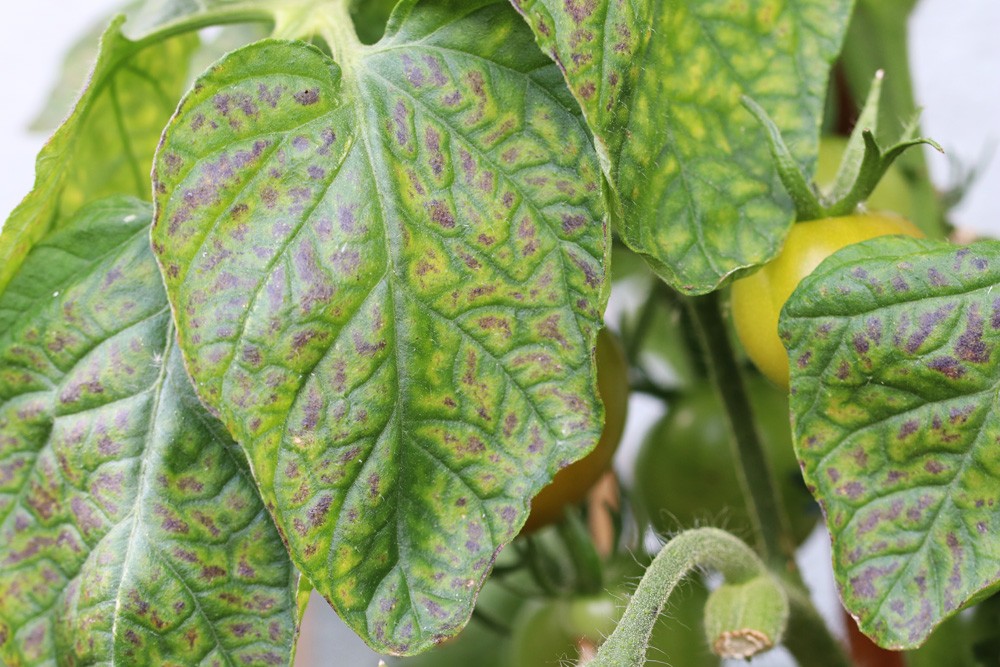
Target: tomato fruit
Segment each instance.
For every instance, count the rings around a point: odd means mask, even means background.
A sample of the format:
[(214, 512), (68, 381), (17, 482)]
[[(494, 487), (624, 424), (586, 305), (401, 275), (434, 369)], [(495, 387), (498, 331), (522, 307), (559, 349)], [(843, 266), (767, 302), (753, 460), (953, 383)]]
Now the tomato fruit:
[[(648, 434), (636, 459), (635, 494), (640, 504), (640, 510), (658, 531), (667, 533), (709, 522), (717, 522), (739, 534), (751, 525), (739, 481), (721, 401), (710, 384), (703, 382), (680, 396)], [(804, 485), (792, 445), (787, 395), (757, 376), (748, 379), (747, 390), (769, 462), (789, 517), (794, 538), (798, 544), (812, 531), (820, 511)]]
[[(551, 599), (531, 602), (524, 606), (515, 621), (507, 656), (506, 667), (555, 667), (559, 665), (578, 663), (582, 645), (595, 650), (615, 628), (627, 602), (628, 591), (622, 586), (595, 596)], [(698, 580), (683, 586), (671, 596), (666, 612), (657, 620), (647, 652), (649, 661), (659, 664), (683, 665), (687, 667), (718, 667), (719, 659), (712, 655), (703, 634), (702, 614), (708, 590)]]
[(778, 385), (787, 389), (789, 385), (789, 374), (787, 353), (778, 336), (778, 321), (781, 309), (800, 281), (809, 274), (827, 257), (843, 247), (883, 235), (903, 235), (922, 237), (923, 233), (907, 220), (891, 215), (866, 214), (823, 219), (793, 225), (780, 255), (756, 272), (734, 282), (731, 291), (732, 316), (737, 335), (749, 357), (764, 374)]
[(562, 519), (565, 506), (581, 503), (589, 490), (610, 467), (624, 428), (628, 399), (627, 362), (619, 341), (606, 329), (602, 329), (597, 338), (596, 354), (598, 391), (605, 408), (605, 424), (599, 442), (589, 454), (558, 472), (550, 484), (543, 488), (532, 500), (530, 515), (521, 533), (529, 533)]

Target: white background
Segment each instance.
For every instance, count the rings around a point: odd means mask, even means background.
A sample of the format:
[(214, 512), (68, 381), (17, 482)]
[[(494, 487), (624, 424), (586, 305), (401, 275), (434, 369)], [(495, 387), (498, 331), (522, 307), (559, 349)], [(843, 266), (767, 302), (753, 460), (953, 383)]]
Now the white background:
[[(950, 157), (930, 155), (932, 174), (939, 187), (951, 184), (950, 158), (966, 165), (980, 163), (992, 148), (994, 156), (966, 199), (953, 215), (954, 222), (988, 235), (1000, 236), (1000, 41), (995, 34), (1000, 24), (1000, 4), (994, 0), (922, 0), (911, 24), (911, 47), (916, 93), (924, 108), (923, 123), (924, 133), (940, 142)], [(30, 135), (24, 129), (45, 101), (61, 65), (63, 51), (77, 36), (121, 3), (110, 0), (71, 2), (67, 0), (31, 0), (27, 2), (5, 2), (0, 31), (0, 220), (4, 220), (32, 185), (34, 157), (46, 137)], [(357, 645), (357, 639), (335, 630), (335, 615), (318, 599), (307, 619), (297, 665), (375, 665), (376, 657)], [(823, 569), (829, 558), (824, 538), (811, 539), (804, 554), (811, 584), (832, 611), (835, 599), (828, 571)], [(631, 450), (651, 415), (638, 400), (633, 405), (625, 451)]]

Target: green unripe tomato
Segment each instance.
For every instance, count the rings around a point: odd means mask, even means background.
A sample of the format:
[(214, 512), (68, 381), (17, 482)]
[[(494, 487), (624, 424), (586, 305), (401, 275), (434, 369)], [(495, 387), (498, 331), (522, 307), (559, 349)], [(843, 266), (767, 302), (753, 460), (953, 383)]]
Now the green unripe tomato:
[[(706, 523), (717, 523), (740, 534), (749, 532), (750, 520), (738, 477), (722, 403), (710, 383), (701, 383), (679, 397), (649, 433), (643, 443), (636, 461), (635, 490), (642, 511), (659, 532), (668, 533)], [(787, 396), (761, 378), (749, 378), (747, 390), (765, 450), (797, 543), (801, 543), (812, 530), (819, 516), (819, 510), (804, 484), (792, 445)]]
[(787, 353), (778, 336), (778, 322), (781, 309), (801, 280), (808, 275), (827, 257), (845, 246), (884, 235), (902, 235), (922, 237), (923, 233), (907, 220), (892, 215), (876, 214), (864, 214), (817, 220), (793, 225), (779, 255), (756, 272), (734, 282), (731, 291), (732, 316), (737, 335), (748, 355), (761, 372), (779, 386), (787, 389), (789, 385), (789, 374)]
[(532, 602), (525, 606), (515, 620), (508, 654), (507, 667), (537, 667), (565, 664), (563, 660), (575, 664), (579, 654), (579, 646), (584, 643), (596, 646), (615, 628), (622, 611), (609, 595), (570, 599), (558, 598)]
[(545, 487), (532, 499), (530, 516), (521, 532), (525, 534), (563, 519), (565, 506), (581, 503), (589, 490), (610, 467), (624, 430), (629, 390), (627, 373), (628, 365), (620, 343), (607, 329), (602, 329), (597, 337), (596, 354), (598, 392), (605, 407), (605, 424), (599, 442), (589, 454), (558, 472), (550, 484)]
[[(582, 646), (597, 649), (617, 625), (628, 599), (628, 587), (620, 583), (613, 590), (593, 596), (551, 599), (527, 604), (516, 618), (512, 632), (506, 667), (555, 667), (559, 665), (577, 664)], [(718, 667), (719, 661), (710, 651), (704, 636), (702, 617), (707, 591), (700, 582), (691, 582), (675, 592), (668, 601), (667, 612), (658, 619), (652, 634), (647, 654), (649, 663), (677, 665), (688, 667)]]

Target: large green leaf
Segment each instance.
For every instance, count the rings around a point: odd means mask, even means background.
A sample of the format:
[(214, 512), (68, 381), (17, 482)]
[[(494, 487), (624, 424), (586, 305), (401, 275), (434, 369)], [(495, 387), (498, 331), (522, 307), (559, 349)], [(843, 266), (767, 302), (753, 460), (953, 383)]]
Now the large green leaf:
[(789, 350), (796, 445), (806, 480), (823, 506), (833, 540), (834, 566), (842, 599), (863, 630), (885, 647), (911, 648), (920, 644), (932, 629), (971, 600), (996, 588), (1000, 577), (1000, 444), (1000, 295), (993, 292), (1000, 279), (1000, 243), (989, 241), (961, 248), (927, 240), (889, 238), (850, 247), (830, 257), (799, 286), (784, 308), (780, 327)]
[(587, 118), (605, 162), (608, 177), (620, 200), (618, 228), (627, 245), (644, 254), (661, 276), (683, 292), (710, 292), (736, 271), (765, 262), (775, 255), (794, 214), (770, 158), (765, 132), (741, 105), (742, 94), (756, 99), (776, 122), (796, 156), (805, 163), (815, 156), (829, 65), (837, 53), (852, 5), (851, 0), (690, 0), (667, 2), (643, 0), (512, 0), (529, 22), (541, 47), (556, 60)]
[(62, 228), (38, 243), (0, 299), (0, 653), (10, 667), (54, 665), (288, 665), (297, 624), (296, 573), (254, 487), (239, 449), (200, 405), (176, 351), (168, 306), (148, 239), (150, 206), (120, 197), (87, 206)]
[(604, 262), (609, 243), (600, 200), (600, 171), (585, 129), (567, 96), (558, 71), (537, 48), (516, 13), (502, 1), (435, 1), (404, 5), (376, 46), (340, 45), (343, 66), (303, 42), (265, 41), (232, 53), (200, 79), (167, 129), (154, 171), (157, 211), (153, 239), (179, 326), (181, 347), (203, 400), (221, 416), (250, 455), (258, 483), (299, 567), (353, 628), (377, 649), (410, 654), (458, 632), (470, 615), (474, 598), (500, 547), (512, 539), (526, 518), (529, 500), (557, 469), (592, 449), (602, 427), (591, 356), (606, 297)]
[(148, 46), (126, 39), (119, 30), (123, 19), (119, 17), (106, 30), (101, 40), (99, 55), (87, 85), (70, 114), (45, 145), (37, 158), (35, 182), (32, 190), (12, 213), (0, 232), (0, 292), (8, 284), (35, 243), (50, 230), (58, 228), (84, 203), (107, 195), (130, 193), (148, 200), (151, 196), (149, 175), (153, 156), (160, 134), (176, 105), (187, 77), (186, 61), (198, 42), (194, 35), (181, 36)]

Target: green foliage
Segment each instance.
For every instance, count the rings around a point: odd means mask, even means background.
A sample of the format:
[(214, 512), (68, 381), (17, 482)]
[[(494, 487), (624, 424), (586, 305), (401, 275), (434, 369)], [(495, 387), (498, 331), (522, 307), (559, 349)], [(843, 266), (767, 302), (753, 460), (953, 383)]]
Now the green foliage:
[(997, 586), (998, 543), (995, 539), (1000, 471), (995, 449), (1000, 432), (996, 402), (1000, 341), (1000, 302), (991, 292), (1000, 278), (1000, 243), (982, 242), (965, 247), (901, 237), (886, 237), (851, 246), (831, 256), (797, 288), (782, 312), (781, 331), (789, 350), (796, 449), (804, 464), (804, 476), (824, 507), (833, 542), (835, 572), (845, 606), (859, 619), (859, 627), (887, 648), (917, 647), (939, 623)]
[(527, 502), (561, 466), (592, 449), (601, 428), (591, 355), (603, 305), (606, 226), (601, 223), (600, 170), (579, 117), (545, 90), (559, 73), (534, 47), (528, 30), (505, 3), (464, 3), (460, 15), (445, 1), (410, 7), (377, 45), (342, 52), (342, 66), (301, 42), (264, 41), (229, 54), (198, 81), (166, 131), (155, 169), (158, 214), (152, 237), (178, 321), (180, 343), (200, 394), (250, 454), (261, 491), (285, 536), (296, 564), (359, 634), (396, 653), (414, 653), (462, 628), (472, 609), (470, 589), (485, 579), (497, 549), (514, 537), (526, 518)]
[(735, 271), (764, 263), (776, 255), (793, 216), (791, 203), (784, 195), (761, 128), (739, 102), (742, 95), (756, 99), (777, 124), (800, 162), (811, 164), (815, 158), (829, 64), (838, 53), (852, 1), (745, 2), (729, 0), (674, 2), (574, 2), (558, 0), (514, 0), (533, 28), (540, 45), (560, 63), (569, 86), (588, 119), (621, 207), (616, 227), (626, 244), (643, 254), (665, 280), (683, 292), (699, 294), (714, 290)]
[[(751, 97), (773, 123), (786, 173), (812, 172), (829, 65), (838, 52), (852, 7), (851, 0), (718, 0), (665, 3), (639, 0), (139, 0), (110, 22), (76, 104), (38, 156), (35, 185), (0, 232), (0, 665), (290, 664), (306, 589), (314, 585), (358, 634), (383, 653), (416, 654), (459, 634), (498, 555), (524, 524), (531, 499), (558, 470), (591, 451), (602, 430), (603, 410), (595, 382), (594, 346), (609, 292), (611, 230), (680, 293), (705, 294), (774, 257), (794, 215), (762, 127), (740, 101)], [(853, 247), (831, 258), (791, 299), (781, 324), (792, 355), (794, 428), (806, 478), (827, 512), (844, 600), (866, 630), (887, 646), (914, 646), (956, 610), (997, 588), (995, 413), (1000, 302), (991, 297), (1000, 247), (896, 240)], [(692, 567), (717, 566), (733, 585), (767, 573), (792, 548), (715, 295), (689, 300), (659, 283), (649, 296), (670, 303), (657, 314), (645, 306), (627, 341), (635, 367), (658, 350), (685, 379), (698, 374), (689, 339), (700, 336), (726, 409), (748, 495), (747, 516), (766, 558), (714, 528), (684, 534), (666, 548), (595, 665), (639, 663), (664, 594)], [(791, 610), (785, 640), (794, 654), (838, 667), (844, 660), (790, 572), (780, 573)], [(836, 180), (852, 209), (887, 162), (869, 139), (869, 158)], [(891, 23), (912, 3), (881, 13), (865, 1), (852, 37)], [(76, 91), (79, 63), (96, 45), (79, 42), (59, 88)], [(452, 654), (464, 657), (504, 641), (467, 632)], [(578, 567), (596, 553), (580, 523), (568, 540)], [(652, 395), (677, 398), (648, 368), (631, 368)], [(916, 159), (903, 163), (913, 193), (934, 196), (921, 177)], [(889, 91), (896, 112), (911, 102), (905, 79)], [(879, 53), (900, 64), (900, 32)], [(842, 59), (851, 82), (871, 63)], [(65, 108), (67, 97), (55, 95), (43, 123)], [(197, 31), (226, 25), (206, 46)], [(219, 57), (191, 86), (192, 71)], [(618, 516), (610, 533), (628, 535)]]
[(0, 300), (0, 653), (10, 667), (64, 664), (208, 664), (212, 661), (253, 665), (286, 664), (297, 628), (296, 573), (264, 508), (238, 448), (198, 402), (177, 354), (166, 299), (148, 243), (149, 205), (118, 197), (88, 206), (34, 248)]
[(4, 224), (0, 244), (0, 292), (8, 284), (32, 246), (51, 229), (58, 229), (83, 204), (112, 194), (129, 194), (146, 199), (151, 198), (148, 178), (153, 153), (164, 125), (172, 113), (187, 77), (186, 63), (198, 40), (189, 34), (157, 42), (147, 47), (126, 38), (121, 32), (122, 19), (114, 20), (102, 36), (99, 54), (88, 84), (70, 114), (49, 140), (37, 158), (34, 187)]

